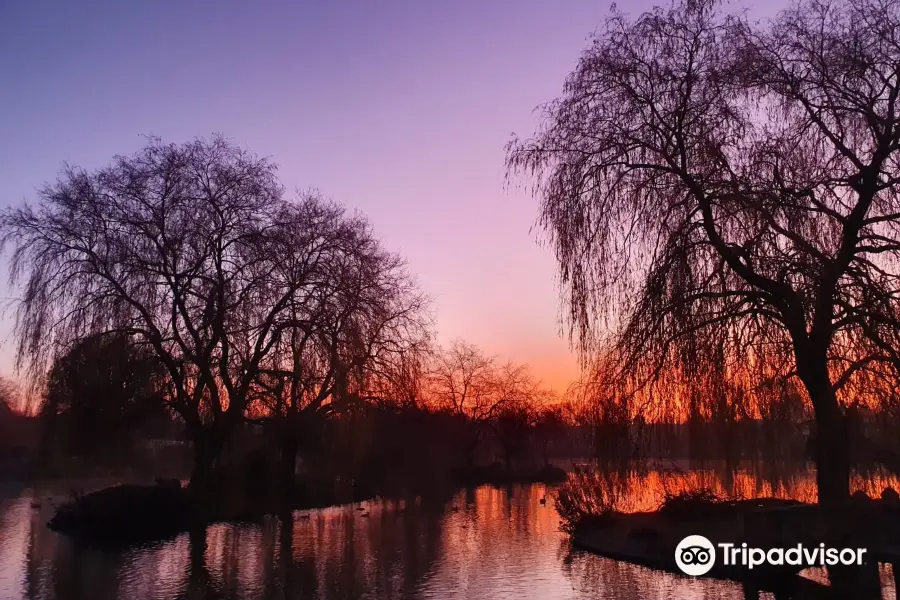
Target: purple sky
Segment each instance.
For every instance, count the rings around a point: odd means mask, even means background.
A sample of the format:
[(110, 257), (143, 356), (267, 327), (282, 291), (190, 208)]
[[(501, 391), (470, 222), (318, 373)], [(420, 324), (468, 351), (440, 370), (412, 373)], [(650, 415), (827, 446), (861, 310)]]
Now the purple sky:
[[(64, 161), (90, 168), (105, 164), (115, 154), (130, 154), (142, 145), (141, 134), (154, 134), (176, 143), (217, 132), (281, 165), (281, 177), (288, 188), (312, 188), (368, 215), (388, 247), (403, 254), (434, 301), (441, 340), (462, 337), (503, 358), (531, 364), (537, 374), (560, 391), (577, 375), (577, 362), (560, 332), (555, 267), (550, 251), (539, 247), (531, 228), (538, 204), (522, 190), (504, 188), (504, 146), (513, 131), (527, 137), (535, 127), (534, 106), (556, 97), (591, 33), (608, 15), (609, 2), (590, 0), (512, 0), (284, 2), (84, 1), (38, 1), (0, 2), (0, 181), (4, 205), (32, 198), (38, 185), (55, 177)], [(0, 372), (11, 372), (10, 311), (0, 332), (7, 341), (0, 352)], [(650, 0), (627, 6), (631, 13), (650, 7)], [(0, 297), (14, 295), (3, 285)]]

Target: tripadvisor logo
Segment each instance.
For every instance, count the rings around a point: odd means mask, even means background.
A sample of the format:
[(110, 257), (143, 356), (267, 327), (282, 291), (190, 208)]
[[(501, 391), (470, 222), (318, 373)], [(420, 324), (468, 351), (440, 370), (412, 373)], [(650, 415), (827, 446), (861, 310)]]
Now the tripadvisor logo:
[[(750, 547), (745, 543), (739, 545), (732, 543), (717, 543), (721, 555), (721, 563), (725, 566), (743, 566), (749, 569), (762, 565), (782, 566), (786, 565), (806, 567), (810, 566), (863, 565), (863, 557), (867, 550), (863, 548), (830, 548), (823, 544), (813, 547), (805, 547), (801, 544), (788, 548), (772, 548), (766, 549)], [(708, 573), (716, 562), (716, 546), (704, 536), (690, 535), (680, 541), (675, 550), (675, 560), (679, 569), (687, 575), (698, 576)]]
[(715, 561), (715, 547), (706, 537), (698, 535), (689, 535), (680, 541), (675, 550), (675, 557), (676, 563), (680, 570), (688, 575), (695, 576), (703, 575), (710, 571)]

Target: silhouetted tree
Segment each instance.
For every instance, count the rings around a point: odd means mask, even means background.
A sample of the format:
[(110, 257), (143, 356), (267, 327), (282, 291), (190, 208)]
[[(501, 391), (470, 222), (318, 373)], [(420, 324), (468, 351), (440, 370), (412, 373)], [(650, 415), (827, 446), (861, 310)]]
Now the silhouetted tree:
[(636, 417), (645, 410), (635, 401), (633, 396), (622, 392), (621, 388), (616, 385), (617, 371), (609, 356), (605, 355), (597, 358), (581, 379), (570, 386), (568, 395), (578, 409), (575, 421), (589, 428), (592, 449), (596, 458), (602, 461), (625, 461), (634, 457), (634, 449), (631, 441), (637, 430)]
[(427, 409), (427, 391), (429, 362), (433, 355), (430, 336), (426, 331), (426, 336), (419, 337), (419, 343), (409, 347), (406, 351), (391, 357), (390, 361), (380, 361), (372, 365), (364, 386), (366, 390), (365, 395), (369, 401), (378, 406), (399, 409)]
[(551, 456), (554, 451), (558, 452), (562, 450), (569, 452), (571, 447), (559, 447), (560, 443), (564, 444), (570, 440), (571, 434), (570, 423), (567, 419), (565, 406), (557, 403), (553, 403), (542, 407), (537, 407), (534, 419), (534, 436), (540, 452), (540, 457), (544, 466), (549, 465)]
[(0, 455), (4, 454), (17, 444), (17, 440), (23, 417), (16, 409), (20, 409), (19, 391), (15, 383), (9, 379), (0, 377)]
[(289, 303), (286, 309), (288, 329), (262, 363), (253, 388), (252, 416), (268, 422), (278, 441), (286, 487), (292, 486), (298, 449), (320, 430), (325, 419), (373, 400), (383, 400), (379, 394), (393, 390), (388, 379), (411, 365), (419, 349), (427, 345), (430, 323), (426, 313), (427, 301), (407, 272), (402, 258), (384, 249), (367, 222), (360, 217), (348, 217), (340, 207), (332, 206), (317, 216), (320, 223), (317, 229), (327, 242), (319, 246), (316, 259), (325, 275), (303, 298)]
[(21, 402), (20, 391), (17, 385), (11, 380), (4, 377), (0, 377), (0, 410), (11, 412), (22, 409)]
[(509, 363), (496, 370), (495, 375), (500, 403), (495, 415), (490, 424), (503, 452), (504, 461), (508, 469), (512, 469), (514, 460), (521, 457), (527, 447), (540, 412), (552, 400), (550, 392), (542, 388), (539, 382), (535, 380), (525, 366)]
[[(862, 382), (881, 381), (881, 389), (895, 388), (898, 351), (896, 324), (900, 247), (900, 154), (900, 9), (896, 3), (867, 0), (836, 2), (801, 0), (767, 25), (751, 24), (739, 15), (721, 15), (716, 0), (691, 0), (651, 11), (632, 21), (617, 12), (587, 50), (566, 83), (563, 97), (545, 107), (546, 121), (534, 139), (510, 143), (509, 168), (533, 175), (542, 202), (540, 221), (555, 248), (574, 338), (586, 355), (608, 347), (607, 322), (617, 323), (614, 347), (623, 364), (621, 375), (630, 387), (655, 390), (655, 402), (681, 402), (687, 388), (709, 389), (711, 377), (726, 377), (745, 386), (748, 402), (764, 392), (755, 383), (772, 379), (798, 378), (813, 407), (816, 430), (817, 483), (821, 503), (843, 503), (849, 496), (849, 470), (842, 402)], [(708, 367), (723, 350), (727, 362), (718, 373)]]
[(321, 261), (322, 248), (335, 243), (330, 230), (321, 228), (332, 208), (312, 193), (292, 202), (284, 198), (274, 165), (233, 146), (219, 137), (175, 146), (154, 140), (132, 157), (117, 157), (112, 165), (92, 173), (68, 166), (58, 182), (42, 189), (38, 205), (6, 210), (1, 221), (5, 241), (15, 245), (11, 266), (12, 283), (24, 280), (24, 295), (17, 316), (18, 360), (33, 374), (39, 375), (53, 350), (99, 331), (126, 332), (151, 348), (166, 370), (168, 404), (183, 418), (194, 445), (193, 489), (208, 491), (209, 475), (222, 447), (243, 420), (249, 396), (265, 358), (283, 341), (286, 332), (304, 327), (294, 319), (298, 306), (328, 291), (331, 265)]
[(515, 401), (505, 404), (498, 412), (491, 425), (495, 435), (502, 449), (504, 462), (508, 470), (513, 468), (515, 459), (520, 457), (526, 447), (534, 422), (535, 413), (534, 408), (525, 402)]
[(129, 335), (120, 333), (95, 335), (78, 341), (64, 354), (56, 359), (47, 377), (46, 392), (39, 412), (44, 424), (44, 443), (56, 450), (71, 454), (98, 457), (99, 453), (119, 457), (127, 447), (135, 430), (150, 418), (165, 415), (165, 369), (148, 347), (136, 345)]
[(478, 448), (488, 423), (497, 413), (506, 399), (501, 395), (496, 376), (496, 358), (485, 356), (478, 347), (460, 340), (455, 340), (448, 347), (437, 352), (429, 374), (429, 396), (433, 404), (458, 419), (460, 451), (467, 467), (473, 466)]

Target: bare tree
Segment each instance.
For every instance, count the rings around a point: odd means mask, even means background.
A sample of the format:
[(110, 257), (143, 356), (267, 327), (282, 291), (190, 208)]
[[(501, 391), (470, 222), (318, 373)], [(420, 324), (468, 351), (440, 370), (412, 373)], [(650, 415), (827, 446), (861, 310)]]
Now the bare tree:
[(112, 165), (92, 173), (68, 166), (57, 182), (42, 189), (37, 205), (6, 210), (1, 221), (5, 242), (13, 244), (11, 283), (24, 282), (24, 294), (17, 316), (18, 361), (37, 381), (54, 351), (79, 338), (103, 331), (127, 333), (150, 348), (166, 369), (169, 386), (168, 402), (183, 418), (194, 443), (195, 459), (191, 486), (205, 491), (211, 469), (229, 435), (244, 418), (244, 411), (261, 364), (283, 338), (284, 331), (295, 328), (290, 309), (307, 298), (329, 274), (318, 260), (320, 246), (330, 244), (329, 232), (319, 230), (322, 201), (312, 195), (294, 203), (285, 200), (274, 165), (216, 138), (177, 146), (154, 139), (133, 157), (117, 157)]
[(514, 460), (522, 455), (528, 444), (529, 439), (542, 412), (552, 401), (552, 394), (541, 385), (531, 374), (526, 366), (509, 363), (499, 368), (495, 374), (497, 380), (499, 407), (490, 423), (495, 436), (502, 448), (507, 469), (512, 469)]
[(423, 336), (418, 343), (410, 345), (405, 351), (389, 355), (389, 360), (374, 360), (363, 384), (363, 397), (377, 406), (404, 409), (422, 409), (426, 407), (429, 362), (433, 354), (430, 336)]
[(542, 201), (540, 221), (556, 251), (574, 339), (586, 355), (595, 355), (610, 344), (622, 361), (622, 379), (632, 389), (651, 389), (657, 402), (684, 400), (692, 389), (707, 393), (713, 379), (728, 379), (745, 387), (747, 402), (764, 402), (768, 381), (796, 378), (801, 382), (815, 415), (817, 478), (820, 503), (842, 503), (849, 495), (849, 465), (842, 408), (864, 384), (892, 388), (897, 376), (897, 339), (889, 334), (897, 312), (900, 205), (897, 164), (900, 147), (900, 5), (880, 0), (802, 0), (767, 24), (751, 24), (739, 15), (721, 15), (716, 0), (690, 0), (646, 13), (633, 21), (614, 13), (567, 80), (563, 97), (545, 107), (546, 121), (533, 140), (511, 142), (508, 158), (510, 170), (532, 175)]
[(632, 439), (635, 435), (636, 417), (645, 410), (640, 404), (640, 394), (622, 394), (620, 387), (610, 378), (619, 376), (607, 356), (605, 361), (596, 361), (591, 370), (587, 371), (582, 379), (573, 383), (568, 392), (569, 396), (578, 409), (576, 421), (583, 427), (588, 427), (591, 443), (596, 459), (603, 461), (626, 461), (634, 457)]
[(437, 351), (429, 375), (429, 399), (435, 407), (457, 417), (461, 430), (461, 451), (467, 467), (474, 466), (476, 453), (488, 425), (508, 399), (503, 395), (499, 380), (496, 358), (487, 356), (476, 346), (461, 340), (454, 340), (448, 347)]
[(314, 425), (333, 415), (366, 402), (385, 400), (380, 394), (393, 390), (390, 379), (412, 364), (421, 347), (426, 347), (430, 334), (427, 300), (407, 272), (402, 259), (384, 249), (367, 222), (361, 217), (349, 217), (342, 208), (333, 206), (320, 216), (324, 222), (316, 229), (328, 243), (317, 248), (324, 277), (288, 305), (285, 333), (263, 362), (254, 384), (251, 413), (272, 425), (280, 448), (285, 490), (292, 489), (297, 452)]
[(0, 377), (0, 410), (5, 409), (12, 411), (18, 411), (25, 412), (26, 407), (23, 403), (19, 386), (11, 379), (4, 377)]
[(568, 403), (552, 398), (548, 403), (537, 408), (534, 418), (533, 434), (536, 440), (536, 445), (540, 452), (540, 457), (544, 466), (549, 466), (554, 452), (565, 451), (567, 456), (582, 456), (578, 443), (577, 428), (582, 421), (572, 417), (571, 412), (573, 407)]

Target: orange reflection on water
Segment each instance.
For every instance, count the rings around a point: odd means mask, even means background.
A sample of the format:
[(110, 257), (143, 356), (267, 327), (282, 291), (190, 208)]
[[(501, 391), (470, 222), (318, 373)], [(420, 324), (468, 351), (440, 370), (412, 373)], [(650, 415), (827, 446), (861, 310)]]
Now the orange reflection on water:
[[(599, 473), (598, 477), (607, 479), (615, 491), (614, 504), (616, 509), (625, 512), (637, 512), (652, 511), (659, 508), (666, 496), (705, 488), (711, 490), (719, 497), (731, 499), (768, 498), (792, 499), (812, 503), (817, 501), (817, 490), (814, 471), (795, 468), (762, 467), (757, 465), (753, 467), (730, 469), (712, 467), (687, 470), (672, 468)], [(854, 475), (851, 480), (851, 491), (861, 490), (875, 499), (888, 487), (900, 491), (900, 478), (885, 471)]]
[[(181, 535), (177, 538), (113, 554), (82, 548), (44, 527), (51, 509), (30, 510), (28, 495), (0, 504), (0, 551), (3, 588), (13, 597), (31, 600), (68, 600), (75, 597), (101, 600), (198, 598), (285, 600), (297, 598), (394, 600), (403, 598), (481, 600), (504, 598), (587, 600), (741, 597), (741, 587), (734, 583), (686, 578), (575, 551), (560, 526), (552, 489), (542, 485), (500, 487), (482, 486), (432, 500), (418, 498), (403, 502), (377, 500), (357, 505), (296, 512), (290, 520), (268, 518), (259, 524), (220, 524), (209, 527), (203, 535)], [(812, 476), (803, 473), (770, 477), (749, 469), (730, 474), (711, 468), (685, 473), (658, 470), (632, 471), (622, 477), (626, 487), (620, 499), (633, 510), (653, 509), (665, 493), (702, 485), (726, 494), (766, 494), (799, 497), (815, 495)], [(897, 479), (874, 476), (857, 484), (876, 493)]]

